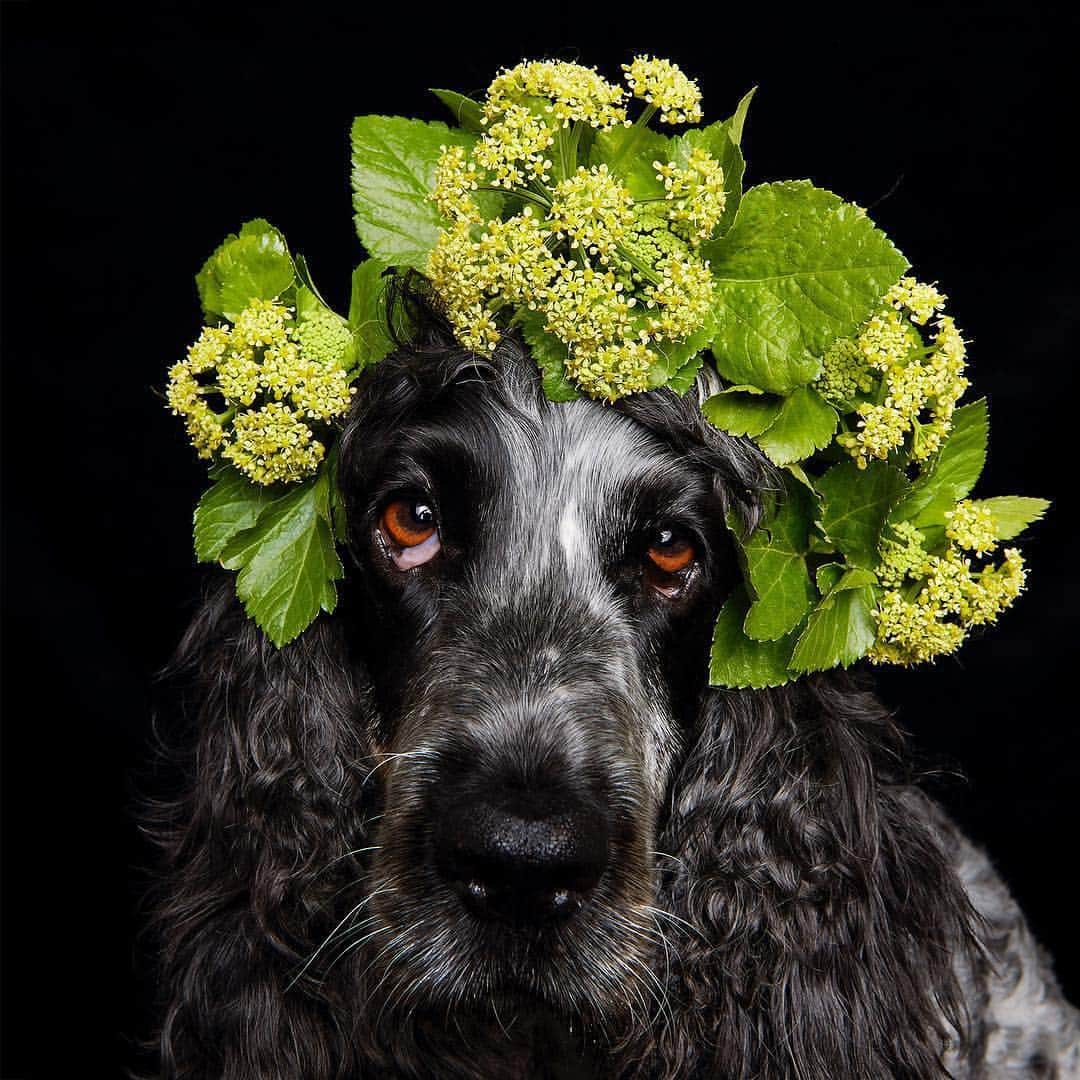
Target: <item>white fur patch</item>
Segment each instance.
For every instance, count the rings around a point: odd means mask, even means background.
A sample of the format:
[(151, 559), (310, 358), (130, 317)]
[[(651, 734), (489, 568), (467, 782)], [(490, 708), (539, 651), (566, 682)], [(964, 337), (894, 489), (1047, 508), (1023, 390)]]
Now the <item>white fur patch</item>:
[(565, 507), (561, 515), (559, 523), (559, 540), (564, 552), (568, 566), (572, 566), (581, 556), (583, 552), (584, 537), (579, 518), (576, 502), (570, 501)]

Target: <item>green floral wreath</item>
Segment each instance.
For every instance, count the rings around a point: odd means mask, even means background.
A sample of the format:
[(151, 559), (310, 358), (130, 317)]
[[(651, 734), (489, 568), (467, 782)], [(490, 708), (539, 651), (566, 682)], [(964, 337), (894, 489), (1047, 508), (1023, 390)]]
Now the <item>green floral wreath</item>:
[(167, 396), (213, 480), (194, 514), (196, 555), (232, 570), (246, 611), (279, 647), (336, 604), (336, 582), (343, 574), (335, 543), (345, 537), (335, 479), (335, 443), (358, 376), (390, 352), (380, 281), (387, 267), (412, 268), (427, 277), (462, 345), (482, 354), (511, 332), (527, 341), (553, 402), (588, 396), (606, 401), (662, 387), (686, 395), (706, 361), (714, 366), (724, 386), (701, 407), (716, 428), (752, 439), (780, 470), (784, 484), (754, 535), (739, 542), (745, 581), (724, 604), (716, 627), (710, 673), (714, 685), (764, 687), (861, 659), (910, 665), (955, 651), (973, 628), (993, 622), (1024, 588), (1026, 570), (1016, 548), (997, 549), (1043, 515), (1047, 501), (1020, 497), (968, 499), (985, 462), (988, 428), (986, 401), (959, 404), (968, 387), (965, 343), (937, 289), (906, 275), (908, 262), (861, 209), (805, 181), (760, 184), (743, 192), (742, 133), (753, 90), (727, 120), (703, 126), (699, 87), (672, 63), (642, 55), (624, 67), (625, 88), (576, 63), (526, 62), (497, 74), (483, 102), (436, 89), (458, 126), (396, 117), (360, 116), (351, 128), (355, 225), (369, 257), (354, 270), (349, 316), (334, 313), (316, 290), (302, 256), (291, 256), (280, 232), (262, 220), (251, 221), (219, 247), (196, 278), (207, 326), (170, 373)]

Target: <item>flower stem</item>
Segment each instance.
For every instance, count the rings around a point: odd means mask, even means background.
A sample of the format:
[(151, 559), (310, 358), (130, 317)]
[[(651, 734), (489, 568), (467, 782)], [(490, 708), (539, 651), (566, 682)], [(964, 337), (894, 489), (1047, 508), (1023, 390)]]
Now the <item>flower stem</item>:
[(647, 104), (634, 122), (633, 128), (645, 128), (657, 111), (657, 106)]
[(645, 280), (654, 285), (659, 284), (660, 280), (654, 269), (636, 257), (619, 244), (617, 248), (620, 258), (631, 265)]

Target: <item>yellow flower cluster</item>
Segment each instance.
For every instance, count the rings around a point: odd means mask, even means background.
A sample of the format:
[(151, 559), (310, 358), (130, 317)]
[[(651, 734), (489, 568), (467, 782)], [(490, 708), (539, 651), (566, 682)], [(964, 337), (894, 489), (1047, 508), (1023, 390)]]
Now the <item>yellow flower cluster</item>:
[(939, 292), (935, 286), (919, 283), (914, 277), (906, 276), (891, 287), (885, 300), (896, 309), (907, 311), (912, 322), (919, 326), (924, 326), (937, 313), (943, 309), (947, 296)]
[(688, 255), (683, 258), (671, 253), (656, 262), (655, 270), (658, 280), (645, 288), (648, 309), (647, 332), (656, 339), (678, 340), (690, 335), (704, 323), (712, 308), (714, 296), (714, 282), (707, 262)]
[(493, 220), (484, 224), (478, 239), (474, 240), (469, 223), (462, 221), (442, 232), (427, 261), (426, 274), (443, 303), (458, 339), (465, 347), (478, 352), (493, 351), (501, 337), (493, 315), (507, 303), (521, 303), (536, 309), (560, 266), (545, 244), (549, 233), (528, 207), (522, 213), (506, 221)]
[(200, 458), (210, 459), (222, 444), (225, 438), (221, 420), (204, 399), (209, 390), (199, 383), (191, 366), (183, 361), (170, 367), (166, 396), (169, 407), (173, 414), (183, 418), (187, 434)]
[[(183, 361), (170, 368), (167, 401), (174, 414), (183, 417), (189, 437), (200, 457), (210, 459), (218, 451), (257, 484), (297, 481), (314, 471), (325, 452), (303, 418), (327, 423), (347, 411), (353, 390), (339, 361), (351, 341), (346, 324), (330, 311), (318, 311), (294, 327), (291, 310), (273, 301), (252, 299), (231, 326), (205, 327)], [(220, 399), (222, 410), (216, 413), (207, 399)]]
[(914, 664), (956, 651), (972, 627), (994, 622), (1022, 591), (1026, 576), (1023, 560), (1017, 549), (1006, 549), (999, 565), (988, 564), (975, 571), (967, 552), (990, 554), (996, 545), (996, 530), (990, 511), (962, 501), (947, 517), (948, 546), (942, 555), (927, 553), (921, 531), (907, 522), (893, 527), (894, 537), (883, 542), (878, 576), (885, 590), (876, 609), (877, 637), (868, 657), (876, 663)]
[(661, 111), (661, 122), (672, 124), (700, 122), (702, 118), (701, 93), (697, 83), (689, 78), (675, 65), (669, 61), (643, 55), (636, 57), (630, 65), (623, 65), (627, 82), (633, 95), (645, 101), (648, 105)]
[(617, 243), (625, 236), (634, 219), (632, 198), (616, 177), (611, 174), (605, 164), (590, 169), (580, 166), (574, 175), (555, 186), (549, 217), (556, 239), (569, 238), (571, 250), (582, 246), (590, 255), (597, 255), (603, 264), (607, 264)]
[(478, 222), (482, 219), (470, 193), (477, 190), (483, 174), (467, 159), (464, 147), (442, 145), (440, 149), (440, 156), (437, 162), (435, 174), (435, 185), (432, 197), (440, 214), (444, 217), (453, 221)]
[[(593, 69), (560, 62), (528, 62), (500, 73), (491, 84), (483, 109), (484, 132), (469, 153), (460, 147), (443, 147), (436, 169), (433, 201), (446, 222), (424, 269), (462, 345), (477, 351), (493, 351), (511, 314), (519, 321), (523, 311), (540, 313), (546, 330), (566, 347), (566, 372), (586, 393), (608, 401), (650, 387), (649, 368), (658, 361), (664, 343), (680, 342), (703, 326), (711, 311), (714, 287), (708, 266), (692, 249), (717, 227), (725, 202), (722, 168), (705, 150), (694, 149), (682, 164), (656, 165), (668, 199), (638, 204), (607, 164), (578, 164), (581, 125), (603, 130), (625, 121), (625, 92), (602, 79)], [(700, 117), (700, 92), (669, 63), (639, 56), (626, 70), (632, 88), (650, 104), (643, 118), (657, 109), (685, 118)], [(473, 196), (482, 189), (508, 191), (525, 206), (505, 219), (485, 220)]]
[(946, 536), (960, 548), (978, 554), (984, 554), (992, 550), (997, 544), (998, 534), (996, 523), (992, 512), (988, 507), (979, 505), (968, 500), (962, 500), (950, 511), (945, 513), (946, 527)]
[(591, 355), (578, 352), (572, 353), (567, 363), (567, 372), (578, 384), (594, 397), (613, 401), (628, 394), (649, 389), (648, 377), (650, 367), (655, 358), (649, 349), (642, 342), (628, 341), (623, 343), (605, 346)]
[[(906, 277), (887, 293), (885, 306), (868, 320), (851, 344), (838, 342), (826, 353), (822, 375), (822, 390), (832, 401), (849, 401), (855, 389), (869, 394), (876, 380), (872, 372), (880, 373), (882, 398), (858, 402), (855, 409), (859, 416), (856, 431), (840, 434), (836, 441), (848, 451), (862, 469), (873, 459), (883, 459), (902, 446), (912, 432), (911, 456), (921, 462), (938, 450), (951, 429), (953, 412), (969, 383), (964, 376), (966, 346), (951, 317), (939, 314), (929, 347), (918, 328), (940, 311), (945, 298), (931, 287)], [(920, 418), (925, 409), (930, 416), (924, 421)]]
[(664, 183), (667, 201), (673, 203), (667, 212), (676, 232), (693, 244), (709, 238), (722, 217), (726, 202), (723, 169), (714, 157), (702, 148), (693, 148), (684, 169), (672, 162), (665, 164), (658, 161), (652, 163), (658, 178)]
[(291, 408), (281, 402), (271, 401), (259, 409), (238, 413), (232, 424), (233, 441), (224, 448), (223, 455), (255, 483), (262, 485), (297, 482), (316, 470), (325, 453), (324, 445), (313, 438), (311, 431)]
[(510, 104), (497, 122), (489, 122), (486, 131), (474, 148), (473, 155), (476, 164), (494, 174), (490, 182), (493, 187), (511, 188), (525, 185), (530, 179), (545, 183), (553, 163), (545, 154), (554, 140), (554, 131), (525, 105)]
[(532, 61), (501, 71), (489, 86), (484, 109), (484, 118), (489, 121), (508, 111), (511, 106), (525, 103), (527, 98), (547, 98), (549, 103), (545, 108), (558, 126), (563, 127), (576, 120), (602, 130), (627, 122), (624, 106), (625, 92), (599, 75), (594, 69), (568, 62)]
[(546, 317), (547, 329), (569, 345), (578, 356), (570, 360), (579, 364), (587, 354), (596, 353), (609, 345), (621, 342), (633, 336), (631, 313), (637, 299), (628, 295), (612, 269), (601, 270), (564, 263), (542, 298), (542, 310)]

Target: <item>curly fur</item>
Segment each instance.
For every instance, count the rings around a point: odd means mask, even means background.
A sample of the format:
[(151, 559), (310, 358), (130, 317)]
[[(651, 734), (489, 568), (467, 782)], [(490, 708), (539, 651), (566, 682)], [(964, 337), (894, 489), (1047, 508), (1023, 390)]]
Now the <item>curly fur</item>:
[[(435, 314), (413, 306), (422, 329), (364, 380), (343, 439), (340, 480), (347, 497), (353, 559), (339, 609), (280, 652), (241, 614), (227, 581), (214, 582), (172, 665), (181, 707), (170, 741), (182, 781), (176, 798), (158, 800), (148, 820), (165, 856), (157, 907), (163, 1020), (157, 1044), (162, 1077), (647, 1077), (800, 1078), (1068, 1075), (1077, 1065), (1078, 1028), (1006, 893), (982, 859), (911, 782), (901, 732), (873, 697), (845, 675), (825, 675), (767, 692), (713, 690), (702, 685), (709, 628), (734, 572), (721, 521), (732, 511), (751, 529), (772, 473), (749, 444), (706, 429), (695, 406), (664, 390), (607, 410), (586, 402), (554, 409), (544, 401), (533, 365), (513, 341), (482, 362), (458, 350)], [(439, 888), (423, 853), (442, 791), (458, 791), (473, 761), (505, 766), (511, 751), (557, 783), (601, 786), (618, 813), (617, 860), (591, 907), (557, 942), (488, 941)], [(479, 564), (422, 585), (381, 578), (369, 541), (378, 500), (418, 461), (434, 460), (458, 492), (495, 491), (476, 511), (484, 530), (526, 556), (519, 563), (492, 549)], [(601, 573), (544, 522), (570, 499), (577, 511), (565, 529), (626, 547), (639, 491), (652, 488), (693, 522), (710, 553), (687, 598), (666, 606), (644, 596), (635, 578)], [(590, 483), (581, 479), (609, 443), (622, 449)], [(540, 702), (545, 724), (509, 707), (524, 698)], [(626, 490), (632, 508), (597, 518)], [(585, 447), (576, 471), (559, 458)]]

